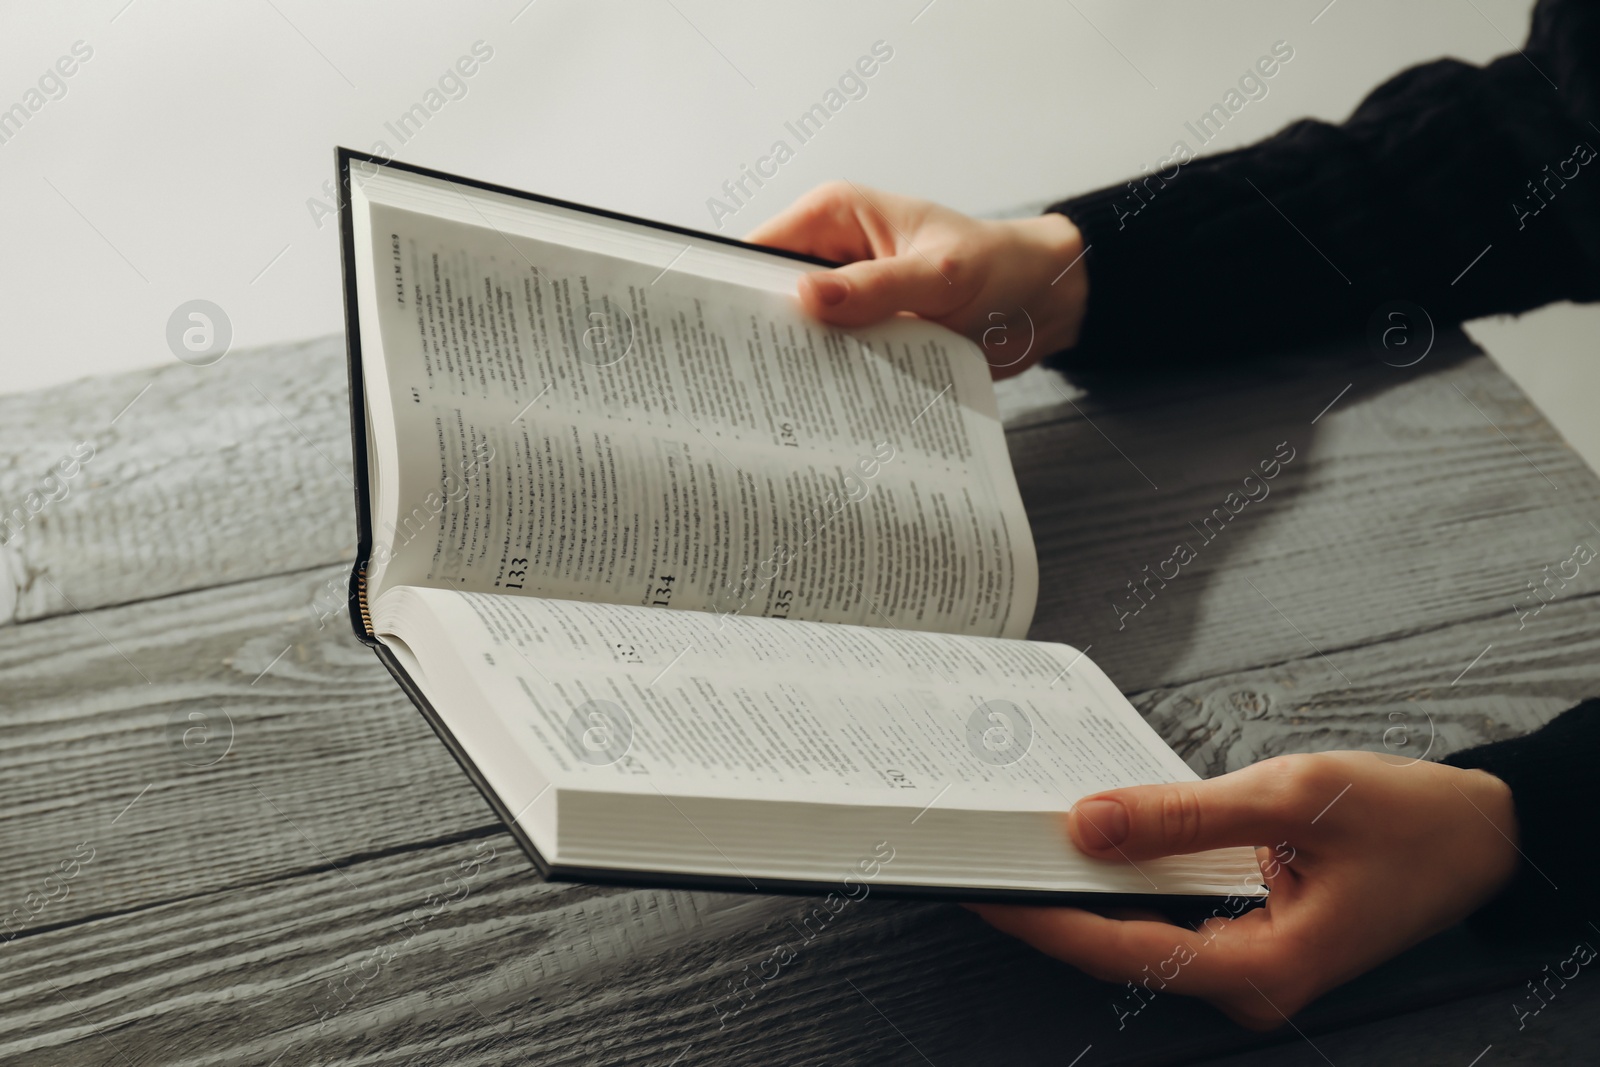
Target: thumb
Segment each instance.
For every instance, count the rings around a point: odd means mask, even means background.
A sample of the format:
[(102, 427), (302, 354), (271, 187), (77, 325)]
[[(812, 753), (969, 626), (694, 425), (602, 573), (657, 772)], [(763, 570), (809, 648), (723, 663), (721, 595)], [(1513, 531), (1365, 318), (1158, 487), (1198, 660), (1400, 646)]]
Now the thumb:
[(961, 298), (953, 284), (929, 261), (916, 253), (857, 261), (833, 270), (804, 275), (799, 286), (799, 294), (806, 311), (825, 322), (844, 327), (864, 326), (883, 320), (903, 310), (927, 317), (943, 316), (960, 305)]
[(1079, 801), (1067, 815), (1068, 834), (1080, 851), (1099, 858), (1136, 860), (1241, 845), (1256, 846), (1283, 838), (1287, 816), (1258, 782), (1253, 782), (1244, 770), (1209, 780), (1134, 787), (1096, 794)]

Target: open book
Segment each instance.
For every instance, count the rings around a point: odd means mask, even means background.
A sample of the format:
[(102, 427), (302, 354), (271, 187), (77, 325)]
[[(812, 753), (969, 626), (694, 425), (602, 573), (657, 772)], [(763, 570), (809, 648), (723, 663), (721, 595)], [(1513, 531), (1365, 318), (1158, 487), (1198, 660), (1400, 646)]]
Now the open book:
[(819, 261), (431, 172), (340, 149), (338, 163), (360, 538), (351, 586), (352, 618), (547, 878), (791, 892), (836, 889), (846, 879), (896, 894), (1052, 901), (1082, 894), (1221, 896), (1264, 894), (1253, 851), (1229, 849), (1132, 865), (1089, 860), (1066, 841), (1059, 814), (1095, 789), (1195, 777), (1088, 658), (1068, 646), (1024, 641), (1038, 592), (1037, 564), (984, 358), (967, 338), (913, 317), (847, 333), (808, 320), (792, 297), (797, 276)]

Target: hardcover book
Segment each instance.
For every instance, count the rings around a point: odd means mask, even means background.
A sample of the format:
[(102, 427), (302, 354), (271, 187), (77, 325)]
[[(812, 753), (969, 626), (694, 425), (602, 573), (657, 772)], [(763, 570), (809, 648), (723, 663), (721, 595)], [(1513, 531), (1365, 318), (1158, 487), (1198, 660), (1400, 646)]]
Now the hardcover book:
[(1025, 640), (1039, 588), (1035, 552), (982, 352), (966, 337), (912, 316), (849, 332), (808, 319), (793, 297), (797, 277), (822, 261), (340, 150), (337, 156), (359, 538), (350, 591), (352, 620), (546, 878), (779, 892), (827, 892), (850, 879), (891, 895), (1028, 902), (1265, 895), (1254, 851), (1239, 847), (1131, 864), (1088, 859), (1068, 843), (1060, 814), (1099, 789), (1196, 777), (1086, 655), (1066, 645)]

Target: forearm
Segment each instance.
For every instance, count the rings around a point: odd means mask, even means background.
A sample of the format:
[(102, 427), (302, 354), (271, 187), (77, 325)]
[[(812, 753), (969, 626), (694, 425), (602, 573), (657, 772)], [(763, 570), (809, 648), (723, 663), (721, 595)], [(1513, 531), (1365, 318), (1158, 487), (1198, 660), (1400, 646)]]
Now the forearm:
[(1470, 748), (1442, 760), (1452, 766), (1485, 770), (1509, 784), (1518, 824), (1521, 865), (1507, 889), (1473, 917), (1471, 924), (1488, 933), (1556, 932), (1582, 928), (1585, 920), (1600, 914), (1600, 853), (1592, 819), (1600, 807), (1600, 776), (1594, 767), (1600, 752), (1600, 699), (1592, 699), (1574, 707), (1531, 735)]
[(1303, 120), (1254, 147), (1191, 161), (1176, 149), (1165, 164), (1136, 182), (1070, 199), (1052, 207), (1072, 219), (1083, 233), (1091, 294), (1079, 344), (1070, 359), (1082, 365), (1176, 363), (1248, 355), (1336, 337), (1359, 337), (1379, 305), (1400, 298), (1422, 305), (1439, 327), (1488, 314), (1526, 310), (1555, 299), (1600, 299), (1600, 118), (1593, 113), (1599, 96), (1600, 32), (1591, 4), (1541, 3), (1527, 57), (1513, 54), (1480, 69), (1448, 60), (1413, 68), (1378, 88), (1341, 126)]

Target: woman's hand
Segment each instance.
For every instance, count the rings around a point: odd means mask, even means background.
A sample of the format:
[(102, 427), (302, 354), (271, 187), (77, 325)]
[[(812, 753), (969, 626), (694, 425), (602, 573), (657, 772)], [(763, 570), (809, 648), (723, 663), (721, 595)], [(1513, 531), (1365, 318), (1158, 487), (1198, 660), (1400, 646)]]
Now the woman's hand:
[(1211, 780), (1116, 790), (1081, 799), (1066, 818), (1072, 843), (1092, 857), (1129, 862), (1228, 846), (1256, 845), (1271, 892), (1266, 906), (1232, 918), (1208, 919), (1198, 931), (1150, 918), (1108, 918), (1075, 908), (972, 906), (992, 925), (1099, 978), (1204, 998), (1240, 1024), (1257, 1029), (1276, 1028), (1316, 997), (1469, 915), (1504, 888), (1518, 867), (1518, 830), (1509, 786), (1487, 773), (1357, 751), (1278, 757)]
[(840, 180), (819, 186), (749, 234), (746, 240), (848, 263), (843, 268), (804, 275), (798, 289), (804, 309), (823, 321), (843, 327), (865, 326), (904, 311), (943, 324), (980, 343), (996, 379), (1018, 374), (1047, 354), (1075, 345), (1083, 318), (1088, 286), (1081, 234), (1068, 218), (1057, 213), (1022, 220), (980, 221), (927, 201), (883, 193)]

